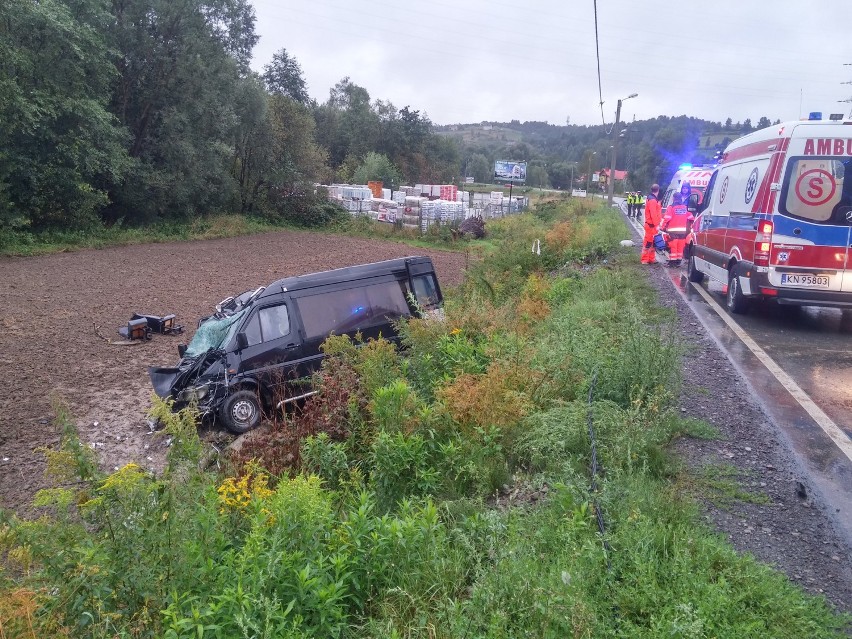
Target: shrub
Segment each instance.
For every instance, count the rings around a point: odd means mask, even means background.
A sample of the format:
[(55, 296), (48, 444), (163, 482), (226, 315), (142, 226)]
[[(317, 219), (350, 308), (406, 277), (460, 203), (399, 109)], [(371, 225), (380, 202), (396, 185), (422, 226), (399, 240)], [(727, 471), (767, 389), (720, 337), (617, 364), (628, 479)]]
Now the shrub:
[(334, 490), (338, 489), (349, 470), (345, 443), (331, 441), (327, 433), (322, 432), (314, 436), (310, 436), (302, 442), (301, 455), (301, 461), (303, 469), (322, 478), (329, 489)]
[(371, 468), (370, 485), (374, 490), (379, 507), (385, 511), (393, 509), (402, 500), (407, 498), (434, 494), (440, 486), (441, 478), (433, 463), (433, 451), (434, 441), (420, 434), (391, 433), (384, 431), (379, 431), (373, 445), (370, 463)]

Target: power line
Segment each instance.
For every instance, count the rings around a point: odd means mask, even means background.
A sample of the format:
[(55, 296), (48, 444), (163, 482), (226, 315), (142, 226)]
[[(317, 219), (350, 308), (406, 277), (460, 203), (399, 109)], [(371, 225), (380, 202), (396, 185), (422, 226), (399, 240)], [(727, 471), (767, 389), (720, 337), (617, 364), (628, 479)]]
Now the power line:
[(600, 67), (599, 39), (598, 28), (597, 5), (597, 0), (593, 0), (594, 8), (595, 41), (597, 65), (597, 75), (598, 79), (600, 107), (601, 111), (602, 124), (605, 125), (605, 121), (603, 109), (602, 91), (602, 87)]

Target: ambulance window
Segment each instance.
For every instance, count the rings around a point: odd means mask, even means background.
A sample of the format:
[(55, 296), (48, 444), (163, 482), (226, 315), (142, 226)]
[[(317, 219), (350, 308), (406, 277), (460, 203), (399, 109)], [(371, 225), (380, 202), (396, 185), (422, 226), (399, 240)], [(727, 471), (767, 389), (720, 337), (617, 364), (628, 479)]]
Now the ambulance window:
[(710, 179), (701, 199), (698, 206), (698, 211), (702, 212), (708, 208), (709, 204), (712, 200), (713, 194), (713, 190), (718, 172), (714, 172)]
[(780, 207), (782, 213), (814, 223), (831, 224), (848, 224), (844, 217), (852, 203), (852, 159), (824, 158), (809, 156), (790, 158), (782, 190)]

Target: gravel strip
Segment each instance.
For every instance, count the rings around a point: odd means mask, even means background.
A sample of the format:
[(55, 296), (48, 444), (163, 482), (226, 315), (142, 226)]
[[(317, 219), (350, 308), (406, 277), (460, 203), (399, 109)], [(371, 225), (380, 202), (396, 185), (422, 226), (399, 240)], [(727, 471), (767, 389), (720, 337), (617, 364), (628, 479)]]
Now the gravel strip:
[(739, 552), (749, 553), (761, 561), (772, 565), (810, 593), (824, 596), (839, 611), (852, 612), (852, 551), (833, 527), (831, 515), (806, 477), (801, 472), (778, 427), (760, 405), (753, 390), (726, 354), (706, 331), (695, 329), (702, 324), (673, 284), (664, 265), (647, 267), (649, 281), (657, 291), (661, 305), (675, 310), (677, 316), (676, 325), (687, 348), (682, 360), (683, 386), (679, 402), (682, 415), (702, 419), (718, 428), (722, 438), (708, 441), (685, 437), (678, 440), (674, 448), (694, 472), (708, 466), (722, 466), (735, 470), (740, 488), (747, 492), (768, 497), (766, 504), (735, 501), (721, 505), (708, 499), (702, 499), (703, 513), (708, 523), (725, 536)]

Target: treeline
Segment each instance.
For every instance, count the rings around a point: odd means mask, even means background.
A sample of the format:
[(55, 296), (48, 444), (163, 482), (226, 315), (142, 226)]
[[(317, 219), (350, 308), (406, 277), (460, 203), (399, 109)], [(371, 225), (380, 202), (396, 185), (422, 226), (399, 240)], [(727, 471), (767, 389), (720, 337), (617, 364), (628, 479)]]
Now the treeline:
[(330, 180), (443, 181), (459, 175), (459, 155), (454, 142), (434, 135), (431, 122), (417, 111), (370, 98), (368, 91), (345, 78), (335, 86), (325, 104), (309, 100), (300, 64), (282, 48), (260, 74), (250, 71), (251, 51), (257, 41), (254, 8), (245, 0), (3, 0), (0, 16), (0, 230), (86, 229), (99, 224), (143, 225), (163, 220), (188, 220), (210, 213), (241, 213), (308, 224), (322, 223), (335, 209), (313, 193), (313, 183)]
[[(576, 187), (590, 173), (609, 167), (613, 135), (612, 124), (592, 126), (556, 125), (538, 121), (521, 122), (514, 120), (508, 123), (486, 122), (478, 124), (443, 126), (438, 131), (450, 138), (462, 140), (462, 171), (478, 181), (491, 181), (494, 160), (527, 160), (527, 185), (571, 189), (572, 175)], [(715, 154), (737, 137), (772, 124), (767, 117), (761, 117), (755, 128), (749, 119), (733, 124), (730, 117), (724, 124), (685, 116), (672, 117), (660, 116), (652, 119), (620, 123), (616, 169), (629, 171), (625, 189), (644, 189), (654, 182), (667, 183), (678, 166), (684, 163), (704, 164), (713, 163)]]

